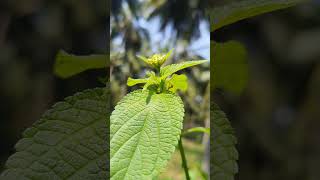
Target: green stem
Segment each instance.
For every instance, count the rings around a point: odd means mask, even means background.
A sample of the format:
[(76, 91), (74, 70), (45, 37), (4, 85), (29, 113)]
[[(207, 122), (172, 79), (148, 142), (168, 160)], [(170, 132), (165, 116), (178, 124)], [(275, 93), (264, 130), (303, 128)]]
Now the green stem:
[(186, 178), (186, 180), (190, 180), (189, 172), (188, 169), (187, 162), (184, 150), (184, 147), (183, 146), (181, 137), (180, 136), (179, 145), (180, 153), (182, 161), (182, 165), (184, 169)]
[(161, 66), (158, 66), (156, 69), (156, 74), (160, 76), (160, 70)]

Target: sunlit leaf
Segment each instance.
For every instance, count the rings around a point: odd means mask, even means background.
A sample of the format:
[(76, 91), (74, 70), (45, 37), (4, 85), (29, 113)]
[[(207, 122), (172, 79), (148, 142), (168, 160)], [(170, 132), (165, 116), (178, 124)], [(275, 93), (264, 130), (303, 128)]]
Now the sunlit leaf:
[(183, 74), (179, 75), (175, 74), (167, 81), (169, 88), (168, 88), (171, 92), (175, 93), (178, 90), (180, 90), (184, 92), (187, 90), (188, 86), (188, 79), (186, 75)]
[(188, 129), (184, 132), (183, 131), (183, 135), (185, 135), (193, 133), (205, 133), (209, 135), (210, 135), (210, 128), (199, 127), (196, 127)]
[(137, 90), (126, 95), (117, 105), (111, 116), (111, 126), (110, 143), (111, 149), (110, 153), (111, 159), (111, 180), (138, 180), (151, 179), (157, 176), (166, 165), (171, 156), (174, 151), (179, 139), (181, 133), (183, 117), (184, 117), (184, 109), (182, 101), (179, 96), (171, 94), (152, 94), (148, 91)]
[(209, 61), (205, 60), (198, 60), (196, 61), (187, 61), (177, 64), (172, 64), (162, 67), (161, 66), (160, 73), (161, 77), (164, 79), (169, 76), (183, 69), (194, 66), (207, 62)]
[(127, 85), (129, 86), (133, 86), (137, 84), (142, 84), (147, 83), (148, 79), (147, 78), (145, 79), (134, 79), (130, 77), (129, 77), (127, 81)]

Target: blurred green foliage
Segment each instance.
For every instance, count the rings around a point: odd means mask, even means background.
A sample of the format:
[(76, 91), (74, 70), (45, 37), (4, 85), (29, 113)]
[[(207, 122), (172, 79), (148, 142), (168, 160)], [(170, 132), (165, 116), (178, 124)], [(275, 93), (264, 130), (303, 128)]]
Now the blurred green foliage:
[(319, 1), (309, 2), (296, 7), (247, 20), (246, 20), (218, 30), (213, 33), (213, 39), (218, 42), (225, 42), (231, 39), (242, 42), (247, 47), (249, 72), (248, 86), (239, 98), (227, 92), (219, 90), (214, 92), (213, 97), (226, 113), (235, 128), (239, 142), (238, 149), (240, 153), (239, 165), (241, 174), (236, 179), (260, 180), (279, 179), (306, 179), (314, 180), (320, 178), (320, 174), (317, 169), (319, 160), (319, 112), (314, 111), (320, 107), (318, 91), (319, 83), (319, 48), (315, 45), (318, 40), (320, 20), (320, 14)]
[(211, 73), (212, 71), (212, 76), (210, 80), (212, 85), (212, 89), (218, 88), (222, 88), (236, 95), (240, 95), (243, 91), (247, 85), (248, 77), (248, 73), (247, 54), (246, 50), (241, 43), (234, 41), (230, 41), (225, 43), (219, 43), (211, 42), (211, 52), (212, 66)]
[(104, 86), (97, 79), (97, 77), (105, 77), (106, 73), (105, 69), (101, 70), (89, 71), (78, 76), (65, 80), (56, 77), (53, 73), (53, 67), (56, 54), (61, 49), (65, 49), (68, 53), (84, 55), (108, 52), (107, 47), (108, 38), (106, 28), (108, 24), (106, 7), (108, 2), (104, 0), (85, 0), (69, 1), (35, 0), (29, 1), (13, 0), (5, 0), (0, 2), (0, 98), (1, 102), (0, 109), (0, 170), (10, 154), (14, 152), (14, 145), (21, 136), (22, 132), (40, 118), (41, 114), (55, 102), (59, 101), (66, 97), (84, 89), (101, 86)]
[(55, 75), (62, 78), (68, 78), (72, 76), (87, 70), (94, 69), (98, 69), (102, 68), (104, 69), (108, 68), (109, 61), (109, 57), (106, 55), (96, 55), (78, 56), (70, 54), (67, 53), (62, 50), (58, 52), (58, 53), (55, 60), (54, 71)]

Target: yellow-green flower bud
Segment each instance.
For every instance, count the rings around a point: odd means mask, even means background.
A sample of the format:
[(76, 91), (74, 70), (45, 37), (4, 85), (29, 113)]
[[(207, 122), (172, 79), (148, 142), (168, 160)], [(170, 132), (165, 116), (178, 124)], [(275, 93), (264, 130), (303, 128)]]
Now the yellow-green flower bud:
[(155, 54), (148, 58), (141, 56), (137, 56), (141, 59), (147, 64), (152, 67), (158, 69), (164, 64), (170, 55), (172, 51), (172, 50), (166, 54)]

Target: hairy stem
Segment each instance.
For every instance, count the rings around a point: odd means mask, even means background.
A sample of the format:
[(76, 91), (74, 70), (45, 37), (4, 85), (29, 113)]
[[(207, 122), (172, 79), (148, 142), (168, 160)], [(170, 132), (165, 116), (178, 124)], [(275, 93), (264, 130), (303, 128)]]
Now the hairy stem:
[(188, 168), (187, 162), (184, 150), (184, 147), (183, 146), (181, 137), (180, 136), (179, 144), (179, 148), (182, 161), (182, 165), (184, 169), (186, 178), (186, 180), (190, 180), (190, 178)]

